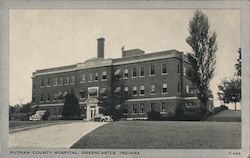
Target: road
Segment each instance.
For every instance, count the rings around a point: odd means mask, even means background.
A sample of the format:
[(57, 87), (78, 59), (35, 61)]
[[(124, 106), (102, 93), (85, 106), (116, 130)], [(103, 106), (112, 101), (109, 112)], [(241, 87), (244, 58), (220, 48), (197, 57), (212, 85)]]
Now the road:
[(72, 122), (72, 123), (53, 125), (37, 128), (27, 130), (18, 132), (10, 133), (9, 138), (9, 148), (68, 148), (72, 145), (79, 139), (90, 132), (99, 127), (107, 123), (103, 122)]

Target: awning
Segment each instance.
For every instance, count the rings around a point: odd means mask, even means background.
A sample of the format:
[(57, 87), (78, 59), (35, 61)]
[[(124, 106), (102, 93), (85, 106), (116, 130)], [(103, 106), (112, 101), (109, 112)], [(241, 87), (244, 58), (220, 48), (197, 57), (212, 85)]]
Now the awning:
[(63, 95), (65, 97), (68, 93), (66, 90)]
[(102, 88), (100, 91), (101, 95), (102, 94), (106, 92), (106, 88)]
[(93, 94), (97, 94), (97, 89), (88, 89), (88, 91), (89, 95)]
[(128, 92), (128, 87), (125, 87), (124, 90), (126, 92)]
[(114, 92), (116, 93), (120, 93), (121, 91), (121, 87), (117, 87)]
[(59, 92), (57, 96), (57, 98), (63, 97), (62, 96), (63, 93), (61, 92)]
[(117, 110), (121, 108), (121, 104), (117, 104), (119, 105), (116, 105), (115, 109)]
[(121, 71), (120, 69), (117, 69), (114, 74), (115, 76), (119, 76)]

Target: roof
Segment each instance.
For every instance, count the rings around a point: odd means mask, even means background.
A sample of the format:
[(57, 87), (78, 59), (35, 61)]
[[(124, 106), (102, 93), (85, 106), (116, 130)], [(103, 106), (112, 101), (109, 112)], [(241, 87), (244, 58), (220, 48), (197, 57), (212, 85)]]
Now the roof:
[[(181, 58), (181, 56), (183, 53), (173, 49), (174, 50), (169, 50), (151, 53), (143, 54), (132, 56), (118, 58), (112, 59), (96, 58), (92, 58), (87, 60), (82, 63), (77, 63), (77, 64), (59, 67), (38, 70), (34, 72), (32, 77), (34, 77), (38, 75), (53, 74), (57, 73), (68, 72), (84, 69), (94, 68), (99, 67), (115, 65), (130, 64), (130, 63), (143, 62), (147, 61), (163, 59), (168, 58)], [(188, 58), (184, 58), (185, 60)]]

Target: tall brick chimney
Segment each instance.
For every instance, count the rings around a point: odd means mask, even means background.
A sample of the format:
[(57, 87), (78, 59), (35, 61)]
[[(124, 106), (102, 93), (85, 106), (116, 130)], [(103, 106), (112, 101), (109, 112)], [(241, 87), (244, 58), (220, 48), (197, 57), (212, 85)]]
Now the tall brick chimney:
[(104, 45), (105, 39), (103, 38), (98, 38), (97, 41), (97, 57), (100, 58), (104, 58)]

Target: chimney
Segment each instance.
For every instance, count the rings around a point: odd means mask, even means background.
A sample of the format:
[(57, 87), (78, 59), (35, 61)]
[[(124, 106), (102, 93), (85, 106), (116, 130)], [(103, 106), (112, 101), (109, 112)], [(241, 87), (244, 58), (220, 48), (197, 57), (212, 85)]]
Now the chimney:
[(101, 38), (97, 39), (97, 57), (100, 58), (104, 58), (104, 43), (105, 39), (104, 38)]

